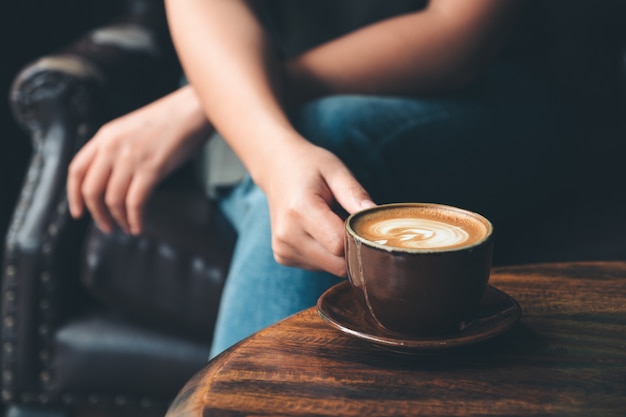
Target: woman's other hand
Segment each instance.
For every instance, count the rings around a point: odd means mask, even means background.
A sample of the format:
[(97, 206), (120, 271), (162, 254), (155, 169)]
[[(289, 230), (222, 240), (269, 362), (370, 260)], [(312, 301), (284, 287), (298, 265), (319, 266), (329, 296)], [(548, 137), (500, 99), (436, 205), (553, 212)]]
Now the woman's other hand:
[(142, 231), (142, 211), (151, 192), (160, 181), (190, 158), (207, 139), (211, 129), (201, 109), (200, 104), (192, 88), (186, 86), (146, 106), (112, 121), (101, 127), (96, 134), (76, 155), (70, 165), (67, 182), (67, 195), (72, 216), (79, 219), (87, 208), (99, 228), (106, 233), (110, 232), (117, 223), (125, 233), (138, 234)]

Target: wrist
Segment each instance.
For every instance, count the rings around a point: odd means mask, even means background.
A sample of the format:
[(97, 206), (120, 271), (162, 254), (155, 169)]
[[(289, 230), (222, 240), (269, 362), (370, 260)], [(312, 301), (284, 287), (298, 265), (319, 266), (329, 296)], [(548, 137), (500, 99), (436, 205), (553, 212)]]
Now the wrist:
[(310, 149), (313, 145), (295, 131), (286, 130), (270, 135), (262, 135), (258, 137), (266, 138), (268, 139), (257, 142), (256, 149), (248, 149), (242, 160), (246, 166), (250, 175), (255, 183), (264, 191), (267, 193), (276, 176), (289, 175), (282, 170), (285, 165), (285, 161), (293, 161), (306, 156)]
[(172, 110), (175, 114), (176, 118), (188, 129), (189, 134), (204, 134), (208, 136), (213, 129), (205, 114), (200, 100), (195, 91), (191, 85), (182, 87), (170, 94), (172, 100)]

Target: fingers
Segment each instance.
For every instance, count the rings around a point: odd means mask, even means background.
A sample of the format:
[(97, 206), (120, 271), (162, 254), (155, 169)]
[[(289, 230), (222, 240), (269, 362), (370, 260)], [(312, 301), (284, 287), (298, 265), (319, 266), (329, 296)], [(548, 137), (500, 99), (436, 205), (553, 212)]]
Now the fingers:
[(74, 218), (80, 218), (84, 213), (85, 206), (90, 211), (94, 221), (101, 230), (108, 233), (113, 229), (114, 221), (105, 206), (104, 199), (104, 194), (111, 172), (111, 164), (106, 158), (98, 157), (98, 147), (96, 142), (90, 141), (79, 151), (69, 166), (67, 182), (67, 194), (70, 211)]
[(287, 209), (276, 216), (272, 223), (272, 246), (276, 261), (287, 266), (293, 266), (313, 270), (324, 270), (339, 276), (345, 276), (344, 253), (344, 229), (343, 222), (339, 216), (333, 212), (324, 198), (318, 195), (307, 198), (295, 198)]
[(92, 142), (88, 142), (77, 154), (69, 165), (66, 189), (69, 207), (71, 215), (75, 218), (80, 218), (84, 212), (84, 202), (82, 194), (82, 183), (90, 165), (96, 153), (96, 148)]
[(136, 157), (130, 149), (122, 154), (116, 163), (107, 185), (105, 202), (110, 214), (115, 220), (125, 233), (137, 235), (143, 231), (143, 209), (150, 194), (159, 179), (158, 170), (154, 168), (155, 162)]
[(337, 257), (343, 257), (344, 253), (344, 221), (330, 208), (326, 202), (319, 200), (316, 205), (312, 204), (308, 211), (308, 215), (300, 220), (304, 225), (309, 235), (316, 241), (331, 255)]
[(320, 241), (301, 229), (293, 230), (289, 233), (284, 233), (279, 230), (272, 234), (272, 246), (275, 260), (279, 263), (288, 266), (297, 267), (309, 270), (324, 270), (338, 276), (342, 277), (346, 275), (346, 270), (343, 255), (343, 235), (338, 239), (341, 241), (340, 250), (335, 249), (335, 253), (330, 252)]
[(106, 233), (110, 233), (113, 229), (115, 222), (105, 203), (105, 193), (112, 170), (110, 159), (103, 157), (94, 157), (83, 179), (80, 189), (84, 203), (99, 229)]
[(142, 230), (142, 212), (151, 191), (158, 180), (156, 170), (152, 169), (153, 163), (146, 162), (133, 153), (131, 149), (112, 152), (109, 146), (98, 143), (96, 136), (82, 148), (70, 164), (67, 182), (67, 195), (71, 213), (74, 218), (80, 218), (84, 213), (85, 208), (90, 212), (94, 221), (100, 230), (106, 233), (111, 232), (116, 223), (127, 234), (139, 234)]
[(376, 205), (372, 200), (368, 193), (354, 177), (350, 171), (344, 166), (340, 166), (329, 173), (326, 177), (326, 182), (335, 200), (349, 213), (353, 213)]
[(106, 188), (104, 201), (109, 212), (112, 217), (122, 229), (125, 233), (129, 234), (131, 229), (128, 219), (126, 202), (127, 198), (127, 194), (133, 178), (132, 173), (128, 166), (114, 170), (111, 174)]
[(143, 229), (143, 213), (145, 205), (153, 188), (158, 181), (158, 176), (150, 171), (144, 171), (134, 176), (127, 192), (126, 205), (126, 217), (130, 233), (136, 235), (142, 233)]
[(332, 257), (341, 261), (341, 265), (334, 265), (335, 271), (341, 271), (341, 276), (345, 276), (344, 246), (345, 236), (345, 228), (344, 221), (330, 205), (334, 200), (350, 214), (376, 205), (366, 191), (342, 163), (327, 172), (324, 178), (328, 189), (328, 195), (321, 195), (315, 204), (311, 204), (311, 209), (307, 210), (308, 215), (301, 219), (311, 237), (325, 249), (328, 262)]

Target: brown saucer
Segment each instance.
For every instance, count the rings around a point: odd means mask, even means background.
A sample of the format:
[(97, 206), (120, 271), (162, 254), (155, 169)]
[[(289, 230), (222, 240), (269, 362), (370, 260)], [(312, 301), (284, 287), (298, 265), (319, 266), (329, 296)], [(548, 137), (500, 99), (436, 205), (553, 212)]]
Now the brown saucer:
[(346, 334), (391, 351), (410, 354), (431, 353), (455, 347), (476, 343), (493, 337), (510, 329), (521, 318), (521, 307), (511, 296), (491, 286), (487, 286), (476, 315), (458, 331), (441, 336), (425, 338), (402, 337), (390, 332), (378, 325), (368, 312), (361, 305), (351, 293), (352, 287), (348, 281), (344, 281), (328, 289), (318, 300), (317, 307), (320, 317), (332, 326)]

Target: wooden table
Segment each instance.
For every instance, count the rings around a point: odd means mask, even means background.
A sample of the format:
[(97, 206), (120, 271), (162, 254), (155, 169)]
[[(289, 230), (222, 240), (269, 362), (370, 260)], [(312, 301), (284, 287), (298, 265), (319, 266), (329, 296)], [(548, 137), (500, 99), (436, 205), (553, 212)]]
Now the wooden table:
[(167, 417), (208, 416), (232, 417), (237, 416), (553, 416), (626, 416), (626, 262), (594, 262), (533, 265), (494, 269), (490, 284), (514, 297), (524, 309), (521, 320), (507, 332), (487, 341), (433, 355), (396, 355), (370, 346), (331, 327), (320, 318), (314, 308), (299, 313), (250, 337), (213, 360), (184, 387), (168, 412)]

